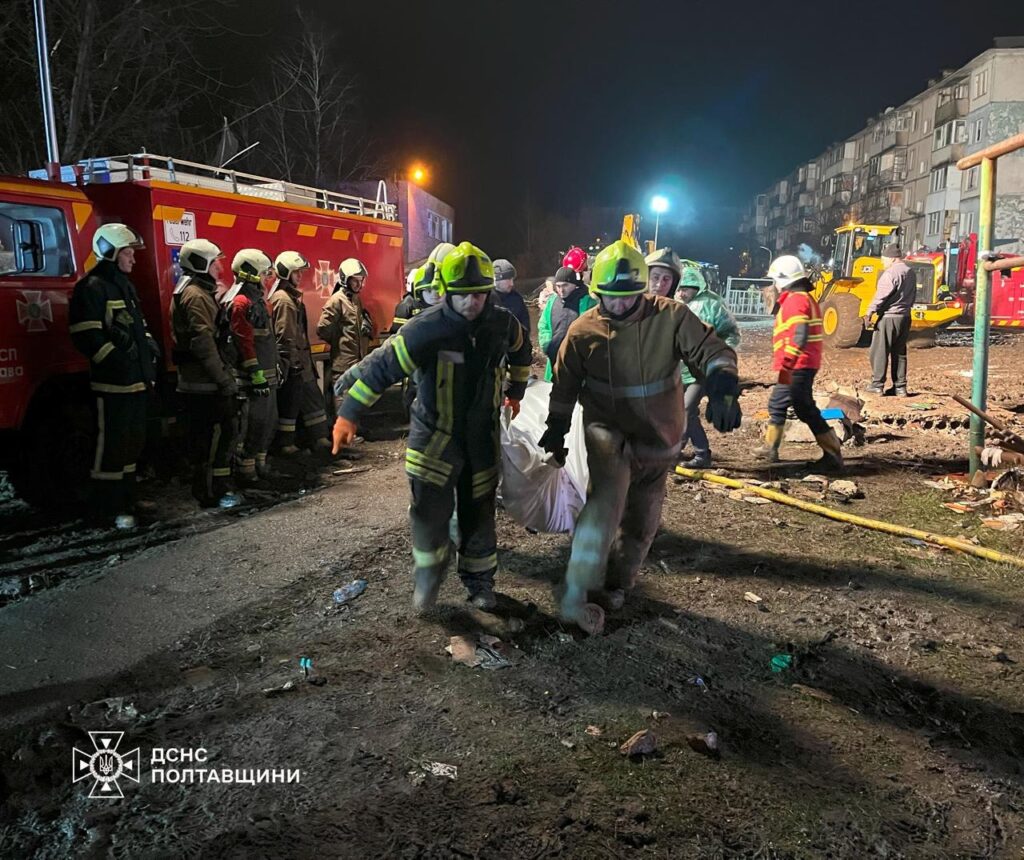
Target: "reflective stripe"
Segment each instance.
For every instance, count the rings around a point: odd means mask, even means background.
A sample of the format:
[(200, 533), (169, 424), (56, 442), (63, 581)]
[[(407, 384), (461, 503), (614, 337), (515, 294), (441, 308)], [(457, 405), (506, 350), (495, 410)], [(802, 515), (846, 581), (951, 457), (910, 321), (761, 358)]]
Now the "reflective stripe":
[(453, 468), (452, 464), (447, 463), (442, 460), (431, 457), (414, 449), (406, 449), (406, 460), (420, 466), (437, 472), (445, 476), (450, 476)]
[(231, 468), (214, 468), (212, 471), (212, 475), (215, 477), (228, 477), (231, 473)]
[(472, 478), (472, 482), (474, 486), (488, 481), (497, 477), (499, 473), (499, 466), (494, 466), (484, 470), (482, 470), (473, 474)]
[(326, 422), (326, 414), (320, 410), (303, 416), (303, 420), (307, 427), (312, 426)]
[(805, 323), (820, 322), (820, 320), (813, 320), (806, 316), (801, 315), (788, 318), (774, 326), (773, 331), (773, 335), (779, 334), (798, 324)]
[(115, 348), (112, 342), (107, 342), (100, 347), (92, 357), (90, 360), (97, 364), (103, 361)]
[(129, 463), (131, 464), (126, 464), (123, 470), (126, 475), (129, 474), (135, 473), (137, 468), (137, 463)]
[(496, 552), (483, 557), (470, 557), (460, 554), (458, 560), (458, 568), (460, 572), (471, 573), (482, 573), (487, 572), (496, 567), (498, 562)]
[(146, 385), (141, 382), (128, 385), (117, 385), (92, 381), (90, 384), (91, 389), (98, 392), (119, 394), (138, 393), (146, 391)]
[(95, 480), (116, 481), (123, 480), (124, 474), (122, 471), (116, 472), (112, 472), (90, 471), (90, 477)]
[(83, 331), (95, 329), (102, 330), (103, 326), (102, 322), (95, 320), (89, 320), (71, 325), (69, 328), (70, 333), (74, 334)]
[(523, 382), (529, 379), (531, 368), (530, 366), (522, 366), (512, 365), (509, 369), (509, 375), (511, 380), (515, 382)]
[(375, 392), (360, 378), (349, 390), (349, 395), (366, 407), (370, 407), (374, 405), (381, 396)]
[(802, 351), (800, 348), (790, 344), (785, 346), (785, 353), (792, 355), (799, 355)]
[(615, 397), (632, 398), (645, 398), (674, 388), (678, 383), (679, 379), (676, 374), (651, 383), (627, 386), (612, 386), (605, 382), (587, 377), (586, 386), (596, 393)]
[(448, 479), (444, 476), (432, 470), (407, 460), (405, 466), (406, 473), (411, 477), (417, 478), (433, 485), (443, 488), (448, 485)]
[(105, 307), (104, 319), (108, 328), (111, 326), (114, 310), (123, 309), (127, 308), (123, 300), (107, 300)]
[(413, 547), (413, 551), (414, 564), (418, 567), (431, 567), (443, 563), (447, 560), (449, 552), (449, 544), (445, 545), (433, 550), (423, 550)]
[(402, 335), (397, 335), (391, 342), (397, 359), (402, 369), (408, 375), (412, 375), (417, 369), (416, 365), (412, 360)]
[(521, 326), (516, 326), (516, 339), (511, 347), (510, 352), (516, 352), (523, 347), (523, 330)]

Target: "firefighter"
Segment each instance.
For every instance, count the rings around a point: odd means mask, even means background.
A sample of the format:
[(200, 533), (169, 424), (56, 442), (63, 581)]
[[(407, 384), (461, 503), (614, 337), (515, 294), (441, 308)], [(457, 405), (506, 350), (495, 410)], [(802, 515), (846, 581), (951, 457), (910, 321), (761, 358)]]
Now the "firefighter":
[(192, 468), (192, 493), (201, 506), (231, 508), (242, 501), (230, 488), (231, 462), (236, 428), (238, 384), (218, 345), (222, 312), (215, 297), (224, 254), (217, 245), (205, 239), (192, 239), (181, 246), (178, 262), (184, 272), (173, 292), (170, 313), (175, 365), (179, 368), (177, 388), (187, 420), (189, 443), (189, 457)]
[(553, 378), (553, 366), (562, 342), (570, 326), (579, 316), (597, 303), (595, 298), (590, 294), (577, 271), (570, 266), (563, 266), (556, 273), (554, 280), (554, 292), (543, 309), (538, 321), (538, 343), (547, 358), (544, 379), (550, 382)]
[(356, 364), (370, 352), (370, 342), (374, 334), (372, 318), (363, 306), (360, 295), (368, 275), (365, 265), (359, 259), (349, 258), (341, 262), (339, 269), (339, 277), (331, 297), (325, 302), (317, 327), (317, 335), (331, 347), (331, 372), (336, 378)]
[(496, 601), (493, 589), (496, 570), (495, 497), (500, 467), (498, 411), (503, 402), (516, 416), (529, 374), (532, 353), (528, 336), (511, 314), (487, 301), (493, 288), (493, 266), (485, 252), (465, 241), (443, 259), (440, 280), (443, 302), (411, 320), (360, 366), (360, 375), (342, 402), (334, 430), (335, 451), (352, 440), (359, 418), (391, 384), (416, 373), (419, 393), (413, 405), (406, 460), (412, 498), (410, 512), (415, 578), (413, 605), (420, 612), (434, 605), (450, 553), (449, 521), (456, 510), (459, 534), (458, 571), (471, 603), (481, 609), (494, 608)]
[(494, 260), (495, 289), (492, 295), (492, 301), (499, 306), (503, 307), (511, 313), (523, 327), (526, 332), (530, 331), (531, 326), (526, 304), (523, 298), (515, 289), (515, 283), (516, 271), (511, 262), (505, 259)]
[(92, 494), (98, 515), (111, 518), (118, 529), (135, 528), (135, 486), (137, 459), (144, 447), (148, 396), (155, 383), (158, 346), (149, 331), (140, 307), (137, 292), (129, 277), (135, 263), (135, 251), (144, 247), (141, 237), (125, 224), (111, 223), (99, 226), (93, 236), (92, 247), (98, 262), (75, 286), (68, 312), (70, 332), (75, 348), (89, 359), (90, 386), (96, 397), (98, 436), (90, 473)]
[(656, 250), (644, 258), (648, 268), (648, 290), (653, 294), (668, 298), (672, 298), (680, 281), (682, 271), (681, 258), (669, 247)]
[(267, 453), (277, 426), (278, 351), (269, 308), (264, 297), (264, 281), (272, 270), (271, 260), (261, 250), (249, 248), (238, 251), (230, 265), (236, 281), (221, 299), (223, 339), (242, 403), (240, 427), (240, 448), (236, 462), (235, 477), (238, 484), (252, 486), (261, 478), (268, 477)]
[(278, 391), (278, 451), (287, 457), (298, 453), (297, 426), (300, 417), (315, 451), (325, 453), (331, 449), (323, 397), (316, 384), (316, 378), (308, 336), (307, 318), (300, 285), (303, 272), (309, 268), (309, 263), (299, 252), (285, 251), (278, 255), (274, 263), (277, 279), (268, 297), (284, 379)]
[(590, 287), (600, 302), (574, 322), (560, 348), (554, 372), (546, 430), (539, 443), (556, 465), (563, 466), (567, 452), (564, 446), (576, 402), (581, 402), (590, 477), (590, 492), (576, 524), (560, 610), (562, 617), (594, 635), (604, 628), (604, 610), (593, 599), (610, 608), (620, 608), (648, 552), (660, 523), (667, 473), (678, 457), (685, 428), (679, 364), (682, 360), (704, 380), (709, 399), (708, 417), (719, 431), (727, 433), (740, 425), (736, 354), (681, 303), (647, 292), (648, 271), (643, 255), (621, 240), (606, 247), (594, 260)]
[(822, 361), (823, 343), (822, 315), (817, 302), (810, 294), (814, 287), (798, 257), (784, 254), (772, 262), (767, 273), (779, 292), (775, 308), (775, 321), (773, 333), (773, 370), (778, 372), (778, 381), (771, 391), (768, 407), (769, 418), (764, 445), (755, 451), (755, 458), (770, 463), (778, 462), (789, 407), (810, 428), (824, 455), (814, 464), (822, 469), (839, 470), (843, 465), (840, 441), (824, 419), (814, 400), (813, 382)]
[(439, 301), (436, 281), (436, 269), (435, 264), (429, 262), (413, 270), (410, 276), (410, 292), (399, 303), (395, 308), (393, 321), (389, 334), (397, 334), (403, 325)]
[[(711, 326), (719, 337), (734, 350), (740, 346), (740, 331), (735, 318), (719, 295), (708, 288), (706, 281), (699, 267), (688, 261), (683, 265), (680, 281), (676, 291), (676, 299), (682, 302), (704, 323)], [(711, 467), (712, 459), (709, 440), (700, 418), (700, 405), (704, 395), (703, 386), (684, 363), (681, 367), (684, 390), (684, 406), (686, 410), (686, 431), (683, 441), (693, 444), (694, 456), (683, 464), (688, 469), (705, 469)]]

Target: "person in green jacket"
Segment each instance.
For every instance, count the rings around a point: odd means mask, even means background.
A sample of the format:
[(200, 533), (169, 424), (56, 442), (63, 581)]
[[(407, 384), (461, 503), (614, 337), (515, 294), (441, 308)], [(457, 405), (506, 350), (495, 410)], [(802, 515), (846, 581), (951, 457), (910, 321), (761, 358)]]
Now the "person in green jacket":
[(554, 286), (555, 294), (550, 297), (545, 306), (538, 322), (538, 342), (547, 359), (544, 380), (550, 382), (553, 378), (553, 368), (559, 349), (571, 323), (586, 311), (595, 306), (597, 302), (588, 291), (580, 275), (571, 267), (563, 266), (556, 273)]
[[(713, 328), (716, 334), (736, 351), (740, 342), (740, 333), (736, 320), (720, 296), (709, 289), (699, 267), (690, 261), (682, 261), (682, 273), (676, 293), (676, 299), (687, 305), (688, 309), (702, 321)], [(684, 387), (684, 404), (687, 415), (684, 448), (687, 441), (693, 446), (694, 456), (683, 464), (688, 468), (697, 469), (709, 468), (712, 464), (710, 445), (706, 432), (701, 422), (699, 408), (705, 393), (703, 383), (694, 377), (684, 362), (680, 365)]]

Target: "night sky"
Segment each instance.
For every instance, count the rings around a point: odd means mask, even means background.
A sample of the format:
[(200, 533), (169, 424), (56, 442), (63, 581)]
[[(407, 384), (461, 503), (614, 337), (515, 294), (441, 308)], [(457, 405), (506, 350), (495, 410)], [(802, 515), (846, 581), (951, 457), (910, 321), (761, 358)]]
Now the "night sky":
[[(495, 256), (509, 255), (513, 224), (527, 199), (569, 215), (582, 204), (645, 212), (652, 192), (665, 193), (673, 209), (662, 221), (662, 236), (687, 256), (711, 257), (719, 246), (733, 244), (734, 207), (831, 143), (860, 129), (867, 117), (920, 91), (943, 67), (956, 68), (990, 46), (993, 35), (1024, 35), (1024, 2), (862, 4), (809, 2), (542, 2), (347, 2), (308, 0), (301, 4), (338, 32), (343, 55), (360, 77), (370, 134), (402, 161), (421, 160), (431, 168), (431, 190), (456, 207), (456, 238), (471, 238)], [(286, 24), (296, 4), (282, 0), (256, 0), (241, 5), (261, 12), (234, 26), (261, 27), (253, 42), (268, 41)]]

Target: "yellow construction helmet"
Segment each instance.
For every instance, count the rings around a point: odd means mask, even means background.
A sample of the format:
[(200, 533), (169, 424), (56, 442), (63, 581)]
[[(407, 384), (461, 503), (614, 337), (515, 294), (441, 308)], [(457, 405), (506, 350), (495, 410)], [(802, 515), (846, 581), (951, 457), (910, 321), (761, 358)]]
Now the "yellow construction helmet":
[(437, 290), (439, 286), (439, 274), (434, 263), (429, 262), (413, 271), (412, 290), (414, 296), (419, 296), (424, 290), (431, 289)]
[(277, 257), (274, 262), (274, 268), (277, 276), (283, 280), (288, 280), (293, 273), (297, 271), (301, 271), (309, 267), (309, 263), (304, 256), (295, 251), (283, 251)]
[(595, 258), (592, 270), (590, 289), (594, 293), (611, 296), (626, 296), (644, 294), (647, 289), (648, 266), (640, 252), (620, 239), (604, 249)]
[(102, 225), (96, 229), (92, 241), (92, 247), (98, 259), (110, 261), (114, 260), (119, 252), (126, 248), (145, 248), (144, 243), (140, 235), (123, 223), (110, 223)]
[(232, 260), (231, 270), (239, 280), (254, 283), (260, 282), (261, 278), (273, 269), (270, 258), (263, 252), (258, 249), (248, 248), (239, 251)]
[(492, 261), (482, 250), (468, 242), (463, 242), (445, 256), (441, 265), (439, 292), (443, 295), (450, 293), (461, 294), (493, 291), (494, 287), (494, 277)]
[(184, 243), (179, 252), (179, 263), (182, 269), (194, 274), (207, 274), (214, 261), (223, 257), (224, 255), (219, 246), (208, 240), (197, 238)]

